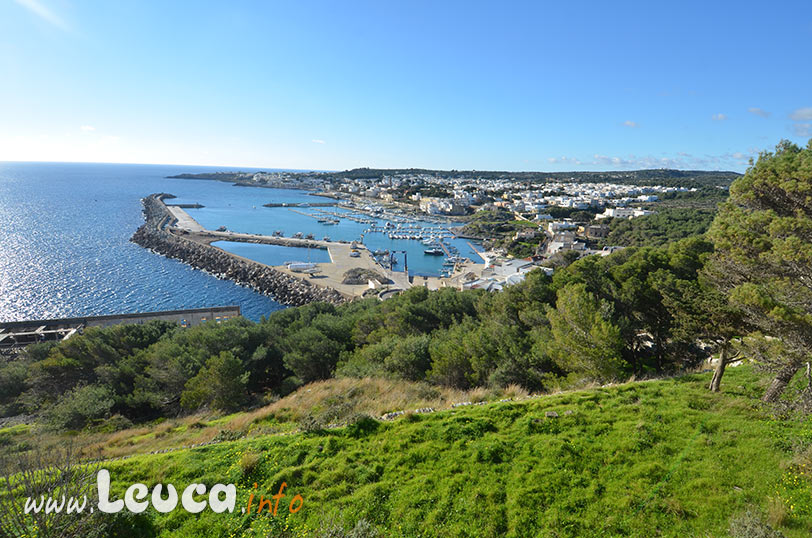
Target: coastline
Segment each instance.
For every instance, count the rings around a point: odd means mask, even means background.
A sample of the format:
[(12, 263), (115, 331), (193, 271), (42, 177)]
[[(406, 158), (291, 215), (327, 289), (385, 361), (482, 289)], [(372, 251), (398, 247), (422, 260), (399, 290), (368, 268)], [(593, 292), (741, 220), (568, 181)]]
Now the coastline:
[[(466, 275), (473, 271), (478, 274), (486, 265), (482, 264), (469, 265), (452, 276), (444, 277), (412, 275), (411, 279), (405, 273), (382, 268), (365, 246), (343, 241), (326, 241), (311, 239), (280, 237), (225, 231), (206, 230), (180, 207), (166, 205), (163, 200), (173, 198), (171, 194), (157, 193), (142, 199), (146, 221), (130, 240), (158, 254), (177, 259), (220, 278), (228, 279), (256, 290), (288, 306), (296, 306), (316, 301), (326, 301), (336, 304), (368, 295), (372, 289), (383, 298), (394, 292), (417, 286), (435, 289), (446, 287), (461, 288)], [(225, 250), (214, 244), (221, 241), (328, 250), (331, 262), (314, 264), (318, 274), (306, 276), (285, 266), (267, 265)], [(368, 282), (347, 284), (346, 279), (349, 270), (364, 270), (379, 274), (383, 278), (372, 286)]]
[[(318, 286), (304, 279), (262, 264), (231, 254), (204, 241), (195, 241), (191, 232), (177, 228), (173, 229), (169, 225), (175, 221), (174, 215), (165, 204), (163, 200), (172, 196), (165, 193), (151, 194), (142, 200), (145, 223), (135, 231), (130, 241), (161, 255), (179, 260), (191, 266), (217, 276), (251, 288), (272, 298), (282, 304), (289, 306), (297, 306), (319, 301), (337, 304), (348, 301), (351, 297), (334, 289)], [(226, 239), (215, 235), (211, 240)]]

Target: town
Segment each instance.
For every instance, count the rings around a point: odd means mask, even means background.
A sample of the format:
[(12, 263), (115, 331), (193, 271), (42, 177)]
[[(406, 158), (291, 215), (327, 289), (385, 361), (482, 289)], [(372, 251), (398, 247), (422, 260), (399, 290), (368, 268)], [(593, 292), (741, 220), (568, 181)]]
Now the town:
[[(549, 274), (584, 256), (593, 255), (605, 256), (626, 247), (661, 243), (656, 233), (689, 235), (703, 232), (711, 220), (715, 204), (726, 197), (728, 184), (739, 175), (731, 172), (696, 172), (659, 169), (623, 172), (583, 172), (561, 173), (406, 170), (381, 170), (363, 168), (340, 172), (220, 172), (213, 174), (184, 174), (175, 177), (190, 179), (213, 179), (245, 186), (308, 190), (317, 195), (336, 200), (338, 205), (350, 214), (323, 211), (312, 206), (319, 216), (352, 218), (366, 222), (398, 222), (408, 227), (415, 221), (441, 223), (453, 237), (474, 241), (483, 264), (454, 255), (450, 259), (469, 263), (450, 263), (440, 279), (422, 278), (421, 284), (432, 289), (448, 286), (464, 289), (485, 289), (496, 291), (521, 281), (531, 270), (540, 269)], [(412, 233), (408, 238), (415, 238), (430, 246), (425, 252), (441, 254), (442, 241)], [(373, 225), (368, 231), (392, 232)], [(646, 230), (643, 238), (635, 238), (641, 229)]]

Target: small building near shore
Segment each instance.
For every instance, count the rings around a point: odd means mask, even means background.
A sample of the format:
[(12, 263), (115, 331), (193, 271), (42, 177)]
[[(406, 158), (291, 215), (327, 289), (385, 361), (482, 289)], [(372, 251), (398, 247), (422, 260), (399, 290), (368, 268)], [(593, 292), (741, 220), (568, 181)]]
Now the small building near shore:
[(89, 327), (105, 327), (124, 324), (142, 324), (157, 320), (177, 323), (182, 327), (188, 327), (210, 323), (220, 323), (241, 316), (240, 306), (216, 307), (137, 313), (39, 320), (16, 321), (0, 323), (0, 349), (21, 348), (34, 343), (65, 340)]

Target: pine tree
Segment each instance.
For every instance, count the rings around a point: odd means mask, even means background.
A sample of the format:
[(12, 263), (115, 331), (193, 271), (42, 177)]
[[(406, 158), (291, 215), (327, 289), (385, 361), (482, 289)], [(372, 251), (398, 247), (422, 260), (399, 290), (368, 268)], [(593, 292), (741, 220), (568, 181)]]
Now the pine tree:
[(774, 401), (812, 353), (812, 139), (805, 149), (783, 140), (773, 152), (763, 152), (742, 178), (731, 184), (729, 200), (723, 204), (708, 234), (717, 247), (712, 262), (720, 288), (727, 293), (732, 304), (744, 312), (746, 320), (766, 336), (780, 339), (785, 351), (762, 362), (773, 372), (774, 379), (763, 397), (764, 401)]

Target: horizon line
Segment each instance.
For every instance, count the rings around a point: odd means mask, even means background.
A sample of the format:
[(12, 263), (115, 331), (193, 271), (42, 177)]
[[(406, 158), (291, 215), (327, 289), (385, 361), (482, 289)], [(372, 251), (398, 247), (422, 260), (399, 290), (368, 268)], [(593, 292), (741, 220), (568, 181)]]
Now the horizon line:
[(239, 168), (258, 170), (287, 171), (301, 173), (313, 172), (326, 173), (338, 173), (361, 169), (378, 170), (420, 170), (442, 172), (483, 172), (560, 174), (573, 173), (621, 173), (662, 170), (685, 172), (713, 172), (743, 175), (745, 173), (732, 170), (712, 169), (652, 168), (639, 168), (624, 170), (613, 169), (597, 170), (570, 170), (558, 171), (532, 170), (513, 170), (448, 168), (450, 169), (411, 167), (396, 167), (384, 168), (368, 166), (359, 166), (342, 170), (335, 170), (304, 168), (267, 167), (248, 165), (223, 165), (205, 164), (171, 163), (122, 162), (110, 161), (62, 161), (40, 160), (4, 160), (0, 159), (0, 163), (33, 164), (98, 164), (156, 166), (178, 166), (220, 168), (232, 168), (234, 172), (240, 172)]

